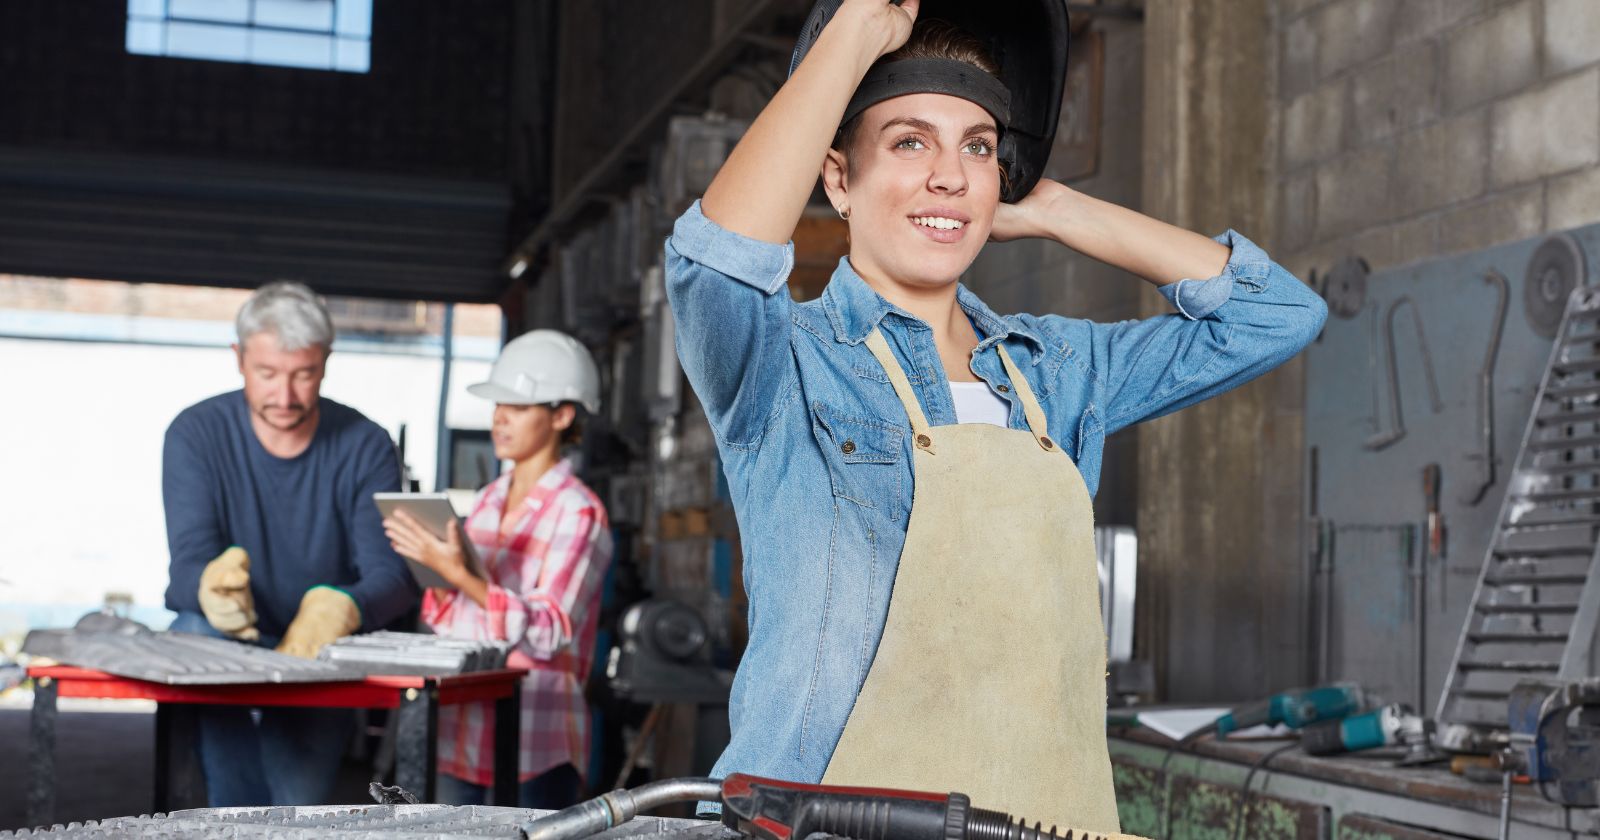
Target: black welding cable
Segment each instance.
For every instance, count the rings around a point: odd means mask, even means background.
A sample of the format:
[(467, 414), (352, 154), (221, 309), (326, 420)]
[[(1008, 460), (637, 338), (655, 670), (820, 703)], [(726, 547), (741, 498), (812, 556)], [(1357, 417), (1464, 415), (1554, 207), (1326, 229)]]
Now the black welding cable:
[(1171, 787), (1167, 774), (1170, 763), (1179, 749), (1192, 753), (1192, 745), (1203, 738), (1214, 735), (1218, 726), (1213, 722), (1185, 736), (1168, 749), (1159, 772), (1159, 779), (1163, 786), (1163, 799), (1159, 837), (1166, 838), (1170, 832)]
[(1297, 738), (1265, 754), (1253, 764), (1250, 770), (1247, 774), (1235, 813), (1233, 837), (1238, 840), (1242, 835), (1245, 814), (1250, 794), (1250, 785), (1256, 773), (1265, 767), (1272, 759), (1285, 752), (1301, 745)]

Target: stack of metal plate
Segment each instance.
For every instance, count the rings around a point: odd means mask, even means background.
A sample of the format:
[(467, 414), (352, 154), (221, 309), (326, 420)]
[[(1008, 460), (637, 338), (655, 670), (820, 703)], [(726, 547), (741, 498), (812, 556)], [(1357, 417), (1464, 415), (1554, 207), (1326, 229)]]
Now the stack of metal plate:
[[(394, 837), (425, 837), (440, 840), (493, 837), (522, 838), (521, 824), (549, 812), (484, 806), (396, 805), (197, 809), (162, 815), (118, 818), (14, 832), (0, 832), (0, 838), (40, 838), (82, 840), (118, 838), (162, 838), (166, 840), (209, 840), (225, 838), (269, 838), (273, 840), (309, 840), (332, 837), (342, 840), (363, 840)], [(737, 840), (741, 835), (720, 825), (696, 820), (641, 817), (595, 836), (595, 840), (608, 840), (644, 836), (666, 840)]]
[(21, 651), (35, 657), (45, 657), (66, 665), (98, 670), (119, 676), (173, 685), (204, 685), (346, 681), (360, 679), (364, 673), (329, 662), (310, 660), (239, 642), (175, 632), (155, 632), (138, 623), (106, 615), (89, 614), (72, 630), (34, 630), (27, 635)]
[(320, 660), (351, 670), (372, 674), (439, 676), (503, 668), (508, 648), (507, 644), (441, 637), (429, 634), (381, 631), (373, 633), (342, 638), (325, 647), (319, 655)]

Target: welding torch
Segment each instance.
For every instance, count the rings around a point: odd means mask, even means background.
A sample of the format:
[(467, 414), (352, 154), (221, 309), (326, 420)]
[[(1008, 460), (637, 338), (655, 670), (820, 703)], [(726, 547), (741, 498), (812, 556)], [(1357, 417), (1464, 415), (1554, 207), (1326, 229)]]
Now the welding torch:
[(1112, 840), (1122, 836), (1051, 827), (1048, 831), (1002, 812), (973, 808), (968, 797), (959, 793), (942, 794), (898, 790), (801, 784), (735, 773), (723, 780), (708, 778), (683, 778), (650, 783), (631, 790), (619, 790), (522, 824), (526, 840), (580, 840), (632, 820), (638, 813), (676, 802), (721, 801), (723, 824), (759, 840), (802, 840), (817, 832), (854, 840)]

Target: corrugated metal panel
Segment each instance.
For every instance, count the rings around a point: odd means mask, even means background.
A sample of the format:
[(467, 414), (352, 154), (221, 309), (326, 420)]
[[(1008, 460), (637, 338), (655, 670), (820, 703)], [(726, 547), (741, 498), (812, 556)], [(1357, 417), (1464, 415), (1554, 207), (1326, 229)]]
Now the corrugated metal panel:
[(91, 155), (0, 148), (0, 273), (253, 288), (276, 279), (302, 280), (324, 294), (482, 302), (497, 300), (507, 281), (499, 266), (506, 252), (510, 196), (506, 184), (344, 173), (189, 160)]

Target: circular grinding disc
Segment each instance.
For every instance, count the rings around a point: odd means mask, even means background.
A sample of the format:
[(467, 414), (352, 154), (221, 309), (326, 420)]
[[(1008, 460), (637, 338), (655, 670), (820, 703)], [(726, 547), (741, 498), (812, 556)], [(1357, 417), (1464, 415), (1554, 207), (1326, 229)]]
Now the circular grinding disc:
[(1351, 256), (1343, 259), (1330, 270), (1326, 278), (1326, 299), (1332, 313), (1341, 318), (1348, 319), (1356, 317), (1361, 311), (1364, 304), (1368, 277), (1370, 271), (1367, 263), (1363, 258)]
[(1567, 299), (1573, 289), (1585, 282), (1584, 256), (1578, 243), (1569, 234), (1558, 234), (1550, 237), (1540, 244), (1531, 257), (1524, 280), (1524, 310), (1529, 325), (1537, 334), (1552, 339), (1558, 330)]

